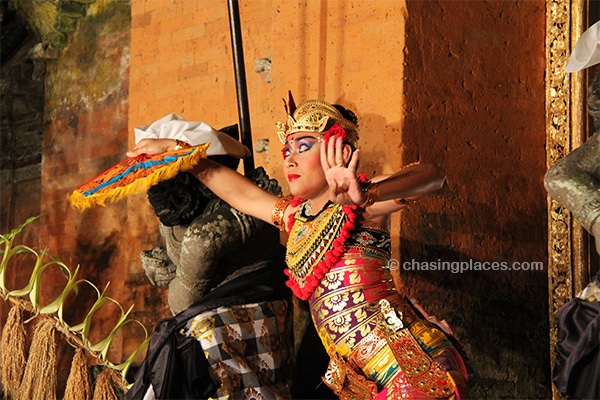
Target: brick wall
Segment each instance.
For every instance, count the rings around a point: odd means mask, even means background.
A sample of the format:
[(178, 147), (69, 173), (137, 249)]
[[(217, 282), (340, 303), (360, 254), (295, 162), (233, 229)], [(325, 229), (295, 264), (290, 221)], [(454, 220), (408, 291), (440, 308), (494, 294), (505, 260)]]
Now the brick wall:
[[(405, 79), (406, 115), (403, 140), (406, 144), (405, 158), (412, 161), (422, 158), (435, 160), (447, 170), (448, 187), (425, 206), (404, 214), (401, 229), (401, 253), (403, 261), (506, 262), (542, 262), (547, 267), (546, 195), (542, 181), (545, 170), (544, 86), (545, 4), (539, 1), (513, 2), (457, 1), (423, 2), (408, 2)], [(404, 271), (402, 281), (408, 294), (419, 299), (427, 308), (450, 322), (467, 349), (477, 373), (472, 381), (472, 398), (549, 398), (549, 354), (547, 312), (547, 271), (534, 271), (473, 271), (460, 274), (436, 271)]]
[[(30, 217), (40, 215), (42, 141), (44, 127), (43, 123), (44, 101), (43, 63), (36, 63), (26, 54), (32, 45), (32, 40), (17, 40), (25, 25), (22, 21), (17, 22), (13, 21), (12, 28), (14, 39), (22, 49), (18, 49), (8, 63), (4, 58), (0, 74), (0, 232), (4, 234), (21, 225)], [(27, 278), (18, 263), (10, 263), (3, 281), (10, 290), (21, 288), (27, 284)], [(19, 236), (19, 243), (36, 248), (39, 243), (39, 219), (29, 225)], [(10, 306), (8, 302), (0, 301), (0, 328), (6, 319)], [(7, 13), (6, 5), (2, 5), (2, 12)]]
[[(68, 43), (56, 59), (49, 63), (46, 74), (46, 127), (43, 144), (42, 189), (40, 244), (73, 269), (80, 264), (79, 277), (88, 279), (101, 290), (109, 284), (106, 295), (118, 301), (126, 308), (135, 303), (136, 317), (151, 329), (158, 317), (168, 314), (166, 301), (159, 300), (165, 293), (147, 285), (143, 271), (139, 266), (139, 249), (131, 244), (131, 223), (126, 202), (83, 210), (72, 209), (65, 199), (68, 193), (124, 158), (128, 145), (129, 77), (129, 51), (131, 22), (129, 1), (97, 1), (88, 7), (87, 15), (79, 21), (77, 30), (69, 35)], [(111, 360), (120, 362), (122, 355), (129, 355), (133, 347), (139, 345), (143, 332), (131, 324), (118, 334), (111, 349)], [(95, 316), (92, 341), (104, 338), (114, 326), (119, 313), (111, 306), (103, 309)], [(86, 289), (69, 308), (69, 321), (77, 324), (82, 312), (87, 312), (96, 295)], [(44, 293), (49, 298), (64, 287), (64, 279), (55, 271), (48, 271)], [(146, 240), (157, 240), (159, 234), (154, 230), (146, 232)], [(135, 271), (129, 275), (130, 265), (136, 265)], [(140, 209), (149, 208), (148, 204), (142, 203)]]

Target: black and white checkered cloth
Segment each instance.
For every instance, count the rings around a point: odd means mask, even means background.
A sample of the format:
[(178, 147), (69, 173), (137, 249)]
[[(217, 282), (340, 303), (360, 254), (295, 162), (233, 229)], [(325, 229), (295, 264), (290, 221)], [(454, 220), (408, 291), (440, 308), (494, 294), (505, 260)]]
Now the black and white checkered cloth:
[(278, 300), (227, 307), (221, 307), (201, 313), (188, 322), (183, 333), (198, 340), (211, 367), (211, 376), (219, 388), (214, 399), (291, 399), (290, 387), (294, 363), (292, 322), (290, 304), (287, 300)]

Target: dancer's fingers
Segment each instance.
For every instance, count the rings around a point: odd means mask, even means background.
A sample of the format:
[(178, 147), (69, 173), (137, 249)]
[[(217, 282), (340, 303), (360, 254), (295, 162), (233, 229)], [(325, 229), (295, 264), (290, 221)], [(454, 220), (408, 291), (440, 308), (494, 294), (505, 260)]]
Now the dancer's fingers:
[(356, 172), (358, 164), (359, 154), (358, 155), (359, 151), (357, 148), (352, 154), (350, 161), (348, 165), (348, 170), (349, 168), (352, 172)]

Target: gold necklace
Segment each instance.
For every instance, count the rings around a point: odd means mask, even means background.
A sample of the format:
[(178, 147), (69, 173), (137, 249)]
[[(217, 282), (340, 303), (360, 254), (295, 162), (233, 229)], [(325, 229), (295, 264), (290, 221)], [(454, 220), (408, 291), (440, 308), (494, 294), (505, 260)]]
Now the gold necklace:
[(313, 213), (312, 204), (311, 200), (309, 200), (305, 203), (304, 208), (305, 214), (309, 216), (313, 216), (314, 215)]
[(309, 203), (305, 202), (296, 213), (287, 243), (286, 260), (288, 267), (285, 272), (290, 278), (287, 283), (298, 297), (304, 300), (308, 299), (322, 278), (341, 258), (344, 252), (344, 243), (349, 236), (349, 232), (354, 226), (354, 207), (344, 206), (334, 203), (330, 203), (313, 218), (309, 219), (302, 216), (302, 209), (307, 214), (306, 207)]

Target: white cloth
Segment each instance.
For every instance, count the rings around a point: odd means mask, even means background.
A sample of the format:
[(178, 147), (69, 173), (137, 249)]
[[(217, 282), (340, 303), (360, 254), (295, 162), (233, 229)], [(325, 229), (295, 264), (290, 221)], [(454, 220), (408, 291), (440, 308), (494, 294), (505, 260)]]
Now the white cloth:
[(600, 63), (600, 21), (597, 22), (585, 31), (578, 40), (565, 68), (565, 72), (575, 72), (587, 68), (596, 64)]
[(156, 400), (156, 396), (152, 384), (150, 384), (143, 398), (143, 400)]
[(175, 139), (184, 141), (194, 146), (208, 142), (211, 142), (207, 152), (207, 156), (218, 155), (228, 155), (237, 158), (245, 158), (251, 155), (249, 149), (238, 141), (226, 134), (213, 128), (209, 125), (203, 122), (186, 121), (179, 115), (173, 113), (167, 115), (147, 126), (134, 128), (135, 138), (136, 145), (140, 140), (149, 138), (158, 139)]

